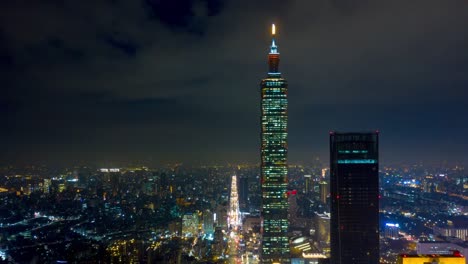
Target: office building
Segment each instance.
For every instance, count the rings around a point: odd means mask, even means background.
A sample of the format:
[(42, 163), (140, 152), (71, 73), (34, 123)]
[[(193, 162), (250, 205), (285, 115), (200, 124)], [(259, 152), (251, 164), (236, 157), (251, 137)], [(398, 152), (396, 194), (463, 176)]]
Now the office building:
[(273, 37), (268, 58), (269, 70), (266, 78), (261, 81), (261, 172), (262, 194), (262, 208), (263, 226), (261, 260), (263, 264), (274, 263), (290, 263), (290, 252), (288, 236), (288, 199), (286, 194), (288, 182), (287, 171), (287, 122), (288, 118), (287, 111), (287, 82), (281, 75), (279, 68), (279, 54), (275, 39), (275, 26), (272, 24), (272, 35)]
[(313, 189), (313, 185), (312, 176), (310, 175), (304, 175), (304, 194), (309, 195), (312, 193)]
[(399, 238), (399, 233), (400, 227), (399, 229), (399, 224), (387, 223), (385, 225), (384, 234), (385, 238), (393, 239), (395, 240)]
[(182, 236), (189, 237), (197, 237), (199, 233), (199, 217), (197, 213), (187, 213), (183, 215), (182, 222)]
[(379, 213), (378, 144), (378, 133), (346, 133), (330, 132), (330, 178), (331, 212), (331, 264), (379, 264)]
[(433, 231), (435, 235), (437, 235), (445, 237), (455, 237), (461, 240), (462, 241), (468, 241), (468, 223), (460, 223), (462, 224), (452, 225), (438, 225), (433, 227)]
[(441, 255), (449, 255), (456, 251), (460, 252), (463, 256), (468, 256), (468, 244), (464, 243), (455, 243), (440, 241), (426, 241), (424, 242), (419, 242), (418, 241), (416, 250), (418, 255), (434, 255), (432, 254)]
[(239, 182), (238, 185), (239, 203), (240, 211), (243, 212), (247, 212), (249, 203), (248, 201), (249, 191), (249, 180), (247, 176), (246, 175), (242, 175), (238, 178)]
[(49, 194), (50, 192), (52, 182), (51, 179), (44, 179), (43, 184), (43, 193), (45, 194)]
[(204, 233), (209, 235), (214, 233), (214, 214), (208, 209), (206, 209), (203, 214), (203, 231)]
[(316, 231), (315, 232), (315, 240), (318, 244), (322, 246), (329, 245), (330, 241), (330, 216), (327, 214), (316, 214), (314, 218), (315, 222)]
[(323, 204), (327, 204), (327, 200), (329, 192), (329, 190), (327, 182), (323, 181), (322, 180), (319, 184), (320, 200)]

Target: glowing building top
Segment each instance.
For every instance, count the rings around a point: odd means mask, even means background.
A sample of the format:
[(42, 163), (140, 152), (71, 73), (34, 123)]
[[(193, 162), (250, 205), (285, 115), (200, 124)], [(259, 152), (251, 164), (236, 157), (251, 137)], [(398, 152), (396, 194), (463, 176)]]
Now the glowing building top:
[(280, 75), (279, 68), (279, 56), (278, 47), (276, 44), (275, 38), (276, 34), (276, 28), (275, 24), (272, 24), (272, 30), (271, 28), (272, 38), (272, 42), (270, 47), (270, 51), (268, 55), (269, 70), (268, 75), (271, 76), (278, 76)]
[(278, 49), (278, 47), (277, 47), (275, 42), (276, 28), (275, 24), (272, 24), (272, 43), (270, 49), (270, 54), (279, 54)]

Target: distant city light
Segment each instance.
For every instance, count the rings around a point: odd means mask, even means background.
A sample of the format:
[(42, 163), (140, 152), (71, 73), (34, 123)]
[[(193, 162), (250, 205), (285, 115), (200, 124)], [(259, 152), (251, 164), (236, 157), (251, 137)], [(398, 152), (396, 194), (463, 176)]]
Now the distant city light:
[(118, 168), (102, 168), (98, 170), (101, 172), (120, 172), (120, 169)]

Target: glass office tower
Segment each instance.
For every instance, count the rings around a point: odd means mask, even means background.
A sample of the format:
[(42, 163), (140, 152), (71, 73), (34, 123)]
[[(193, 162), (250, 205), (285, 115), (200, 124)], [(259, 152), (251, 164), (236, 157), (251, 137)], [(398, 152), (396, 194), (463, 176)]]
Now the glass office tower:
[(290, 252), (288, 235), (288, 201), (286, 193), (288, 184), (287, 171), (287, 99), (287, 83), (279, 71), (279, 53), (275, 41), (275, 27), (273, 24), (272, 29), (272, 42), (268, 56), (269, 71), (267, 77), (261, 81), (261, 166), (262, 200), (263, 233), (261, 257), (262, 263), (290, 263)]
[(378, 132), (366, 133), (346, 133), (330, 132), (330, 178), (331, 208), (331, 264), (379, 264), (379, 184), (378, 173), (379, 169), (378, 148)]

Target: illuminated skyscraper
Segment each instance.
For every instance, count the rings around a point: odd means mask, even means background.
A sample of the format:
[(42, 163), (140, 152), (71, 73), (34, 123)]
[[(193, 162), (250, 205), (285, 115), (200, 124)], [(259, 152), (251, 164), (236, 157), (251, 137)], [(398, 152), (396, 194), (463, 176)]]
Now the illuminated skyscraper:
[(287, 84), (286, 80), (282, 78), (279, 69), (279, 53), (275, 41), (275, 25), (272, 25), (272, 34), (273, 38), (268, 57), (269, 71), (267, 77), (261, 81), (261, 171), (262, 193), (263, 238), (262, 241), (262, 263), (290, 263), (290, 253), (288, 237), (288, 199), (286, 194), (288, 182), (287, 173), (287, 91)]
[(324, 204), (328, 203), (327, 202), (327, 197), (329, 192), (328, 191), (328, 186), (327, 182), (323, 181), (319, 183), (320, 199), (320, 201)]
[(378, 133), (342, 133), (330, 132), (330, 167), (331, 211), (331, 264), (379, 264), (379, 191), (378, 166)]

